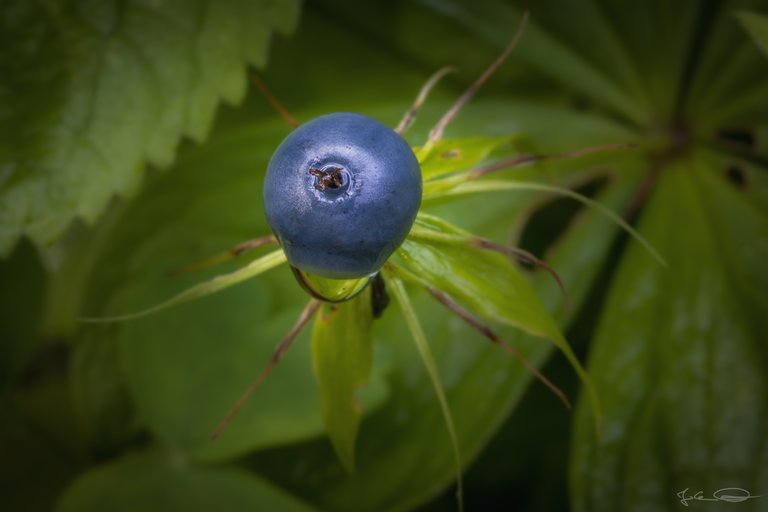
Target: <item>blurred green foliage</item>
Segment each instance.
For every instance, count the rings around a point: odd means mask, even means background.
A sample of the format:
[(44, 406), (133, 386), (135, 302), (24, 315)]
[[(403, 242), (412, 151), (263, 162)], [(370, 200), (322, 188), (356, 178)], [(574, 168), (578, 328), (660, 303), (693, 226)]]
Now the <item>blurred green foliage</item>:
[[(546, 162), (498, 176), (576, 188), (629, 219), (670, 264), (665, 268), (597, 211), (535, 192), (502, 192), (426, 202), (425, 210), (488, 238), (534, 250), (559, 272), (571, 297), (568, 311), (549, 275), (529, 272), (533, 289), (586, 363), (603, 405), (602, 437), (595, 438), (589, 402), (581, 399), (572, 415), (522, 368), (422, 292), (408, 289), (438, 362), (466, 466), (467, 510), (675, 510), (682, 505), (676, 493), (739, 487), (761, 497), (738, 504), (706, 504), (768, 511), (768, 269), (768, 4), (763, 0), (591, 0), (487, 1), (436, 0), (356, 3), (339, 0), (288, 2), (8, 0), (0, 4), (0, 253), (0, 481), (2, 510), (329, 510), (443, 510), (455, 508), (451, 448), (436, 398), (396, 305), (373, 323), (372, 373), (364, 393), (353, 475), (344, 470), (325, 432), (308, 330), (220, 439), (212, 444), (207, 436), (265, 362), (307, 299), (285, 267), (219, 293), (133, 322), (83, 325), (76, 318), (138, 311), (223, 271), (219, 268), (169, 279), (166, 272), (268, 232), (261, 208), (261, 179), (272, 150), (290, 130), (246, 81), (249, 64), (300, 121), (332, 111), (360, 111), (394, 126), (430, 73), (447, 64), (458, 69), (434, 92), (407, 138), (414, 146), (423, 144), (429, 128), (510, 39), (523, 8), (530, 8), (531, 26), (513, 55), (448, 129), (447, 137), (517, 137), (534, 153), (552, 153), (617, 142), (634, 142), (635, 150)], [(574, 398), (582, 389), (573, 371), (549, 343), (493, 321), (494, 328)], [(478, 278), (457, 258), (441, 276), (459, 299), (470, 284), (499, 295), (511, 283)], [(338, 428), (355, 431), (356, 419)]]

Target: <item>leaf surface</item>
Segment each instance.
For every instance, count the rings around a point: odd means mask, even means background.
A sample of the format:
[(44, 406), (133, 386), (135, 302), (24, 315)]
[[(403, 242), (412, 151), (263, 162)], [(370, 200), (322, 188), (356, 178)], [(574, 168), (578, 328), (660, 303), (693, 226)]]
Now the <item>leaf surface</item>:
[(324, 423), (335, 449), (342, 462), (349, 471), (354, 471), (355, 463), (354, 448), (362, 411), (356, 395), (360, 388), (368, 382), (372, 367), (372, 327), (373, 319), (370, 290), (366, 290), (350, 300), (333, 306), (325, 306), (316, 317), (312, 333), (312, 358), (314, 370), (318, 383)]
[[(426, 157), (420, 163), (422, 176), (425, 181), (438, 178), (457, 171), (468, 170), (476, 166), (492, 153), (496, 149), (507, 145), (511, 150), (516, 137), (510, 136), (500, 136), (498, 137), (475, 137), (460, 139), (442, 139), (434, 146)], [(416, 153), (418, 154), (418, 147)]]
[(97, 510), (130, 511), (155, 511), (182, 510), (190, 512), (216, 510), (236, 512), (248, 510), (269, 510), (291, 512), (309, 512), (314, 509), (269, 483), (240, 469), (232, 467), (199, 467), (173, 455), (150, 451), (130, 454), (110, 463), (95, 468), (81, 475), (62, 495), (55, 510), (59, 512), (89, 512)]
[[(593, 412), (598, 423), (600, 414), (598, 400), (588, 376), (560, 330), (554, 318), (544, 307), (530, 283), (507, 257), (495, 252), (466, 245), (421, 240), (417, 241), (412, 238), (406, 240), (397, 251), (397, 255), (402, 258), (406, 266), (424, 285), (436, 288), (470, 306), (471, 311), (490, 320), (517, 327), (532, 335), (547, 338), (563, 351), (584, 384), (593, 408)], [(439, 219), (421, 216), (415, 224), (437, 232), (450, 235), (463, 235), (462, 231)]]
[(768, 16), (757, 12), (747, 11), (740, 11), (736, 16), (746, 31), (750, 34), (754, 42), (767, 57), (768, 55)]
[[(562, 336), (554, 321), (542, 306), (526, 278), (506, 257), (498, 253), (466, 245), (409, 239), (398, 249), (397, 254), (403, 260), (405, 267), (429, 285), (446, 292), (468, 304), (472, 310), (491, 320), (509, 323), (538, 336), (556, 338)], [(467, 233), (446, 223), (421, 216), (415, 225), (439, 233), (462, 236)]]
[[(768, 217), (764, 206), (744, 199), (743, 193), (720, 177), (718, 159), (699, 153), (666, 169), (644, 214), (639, 230), (671, 258), (668, 270), (644, 258), (634, 242), (622, 262), (604, 310), (588, 365), (605, 405), (605, 434), (598, 442), (590, 433), (585, 407), (579, 406), (573, 448), (572, 477), (575, 510), (672, 510), (681, 505), (675, 494), (686, 489), (709, 496), (720, 488), (739, 487), (759, 496), (768, 493), (765, 425), (768, 421), (768, 387), (765, 342), (768, 275), (764, 262), (768, 249)], [(759, 499), (747, 504), (760, 510)]]
[(204, 140), (219, 101), (240, 102), (246, 89), (246, 65), (264, 66), (271, 34), (291, 32), (298, 14), (297, 1), (179, 0), (156, 2), (146, 0), (69, 2), (62, 0), (42, 3), (14, 0), (4, 3), (0, 18), (0, 247), (0, 255), (7, 255), (21, 236), (28, 236), (40, 247), (54, 242), (75, 217), (93, 224), (113, 195), (130, 195), (138, 188), (145, 163), (163, 167), (171, 164), (179, 138), (186, 135), (199, 141)]

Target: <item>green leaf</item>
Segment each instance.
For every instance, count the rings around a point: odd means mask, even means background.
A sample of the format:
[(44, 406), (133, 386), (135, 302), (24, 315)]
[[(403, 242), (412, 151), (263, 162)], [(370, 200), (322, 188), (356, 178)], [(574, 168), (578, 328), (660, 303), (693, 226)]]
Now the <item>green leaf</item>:
[(559, 194), (576, 200), (600, 212), (623, 229), (642, 245), (651, 256), (662, 266), (666, 266), (666, 262), (656, 249), (622, 218), (601, 204), (569, 189), (543, 184), (517, 181), (479, 180), (480, 181), (465, 182), (441, 194), (448, 195), (482, 192), (532, 190)]
[(744, 11), (733, 11), (731, 7), (745, 7), (756, 6), (759, 2), (748, 0), (733, 3), (721, 11), (721, 15), (712, 17), (706, 29), (706, 47), (696, 55), (697, 63), (693, 67), (690, 88), (680, 99), (685, 105), (685, 116), (691, 129), (707, 138), (724, 127), (745, 126), (764, 121), (768, 112), (768, 106), (763, 99), (768, 93), (768, 68), (765, 64), (765, 56), (745, 31), (743, 24), (739, 22)]
[(100, 323), (132, 320), (158, 313), (163, 310), (176, 305), (213, 294), (259, 275), (268, 270), (286, 262), (286, 257), (281, 248), (253, 261), (244, 267), (229, 273), (220, 275), (191, 287), (163, 302), (138, 312), (115, 316), (82, 318), (81, 322), (92, 323)]
[(437, 365), (423, 330), (411, 303), (402, 281), (396, 278), (389, 279), (394, 294), (399, 303), (400, 307), (417, 348), (438, 400), (449, 436), (455, 465), (457, 489), (456, 493), (459, 512), (464, 512), (463, 495), (462, 462), (461, 451), (454, 421)]
[(755, 12), (743, 10), (736, 13), (736, 17), (740, 22), (745, 30), (749, 33), (757, 47), (768, 57), (768, 16)]
[(72, 484), (60, 499), (55, 510), (59, 512), (90, 512), (98, 510), (159, 512), (178, 511), (190, 512), (215, 510), (237, 512), (253, 510), (296, 512), (311, 512), (312, 508), (254, 475), (233, 467), (210, 467), (196, 466), (177, 456), (150, 451), (131, 454), (85, 473)]
[[(420, 162), (422, 176), (424, 181), (435, 179), (454, 172), (473, 168), (489, 156), (492, 151), (505, 145), (511, 147), (518, 137), (510, 136), (499, 136), (495, 137), (473, 137), (458, 139), (443, 139), (433, 146), (427, 157)], [(418, 147), (416, 151), (418, 156)]]
[[(768, 250), (768, 217), (764, 206), (750, 201), (720, 175), (720, 162), (700, 153), (665, 167), (640, 224), (640, 231), (671, 258), (668, 270), (649, 261), (634, 242), (623, 259), (601, 317), (589, 364), (605, 408), (605, 434), (598, 442), (590, 434), (585, 407), (578, 407), (571, 471), (575, 510), (678, 510), (676, 493), (686, 489), (708, 496), (724, 487), (740, 487), (755, 495), (768, 496), (768, 438), (764, 435), (768, 414), (768, 370), (765, 345), (768, 275), (764, 261)], [(762, 498), (748, 503), (760, 509)]]
[[(600, 408), (591, 381), (563, 335), (551, 314), (547, 312), (529, 282), (507, 258), (498, 253), (466, 245), (421, 239), (417, 242), (412, 238), (406, 240), (396, 253), (418, 282), (441, 290), (469, 305), (471, 311), (491, 320), (517, 327), (532, 335), (550, 339), (566, 356), (584, 384), (592, 405), (596, 425), (599, 430)], [(463, 236), (464, 232), (437, 218), (420, 216), (415, 225), (445, 234)]]
[[(519, 327), (534, 335), (553, 339), (561, 337), (559, 330), (551, 316), (542, 306), (529, 282), (508, 259), (498, 253), (473, 247), (429, 240), (408, 238), (396, 252), (407, 268), (424, 283), (439, 289), (467, 303), (472, 310), (487, 318)], [(421, 215), (413, 226), (448, 235), (466, 236), (467, 232), (454, 227), (438, 218)]]
[(337, 454), (348, 471), (353, 472), (355, 467), (355, 443), (362, 412), (356, 394), (369, 380), (372, 367), (372, 330), (373, 316), (370, 291), (365, 291), (349, 301), (334, 305), (327, 305), (317, 314), (312, 333), (312, 359), (321, 399), (323, 420)]
[(246, 89), (245, 69), (248, 64), (264, 67), (270, 37), (274, 31), (290, 32), (298, 15), (298, 1), (199, 0), (195, 2), (180, 0), (159, 3), (142, 0), (73, 2), (59, 0), (43, 3), (14, 0), (4, 3), (0, 19), (0, 179), (0, 255), (8, 255), (19, 236), (29, 236), (38, 246), (54, 242), (75, 217), (93, 223), (113, 195), (130, 195), (139, 187), (145, 161), (158, 166), (170, 165), (179, 139), (186, 135), (200, 141), (205, 137), (220, 98), (233, 104), (241, 100)]
[[(560, 3), (554, 8), (539, 8), (531, 10), (531, 23), (513, 57), (519, 55), (535, 67), (569, 87), (616, 110), (634, 122), (642, 122), (647, 115), (643, 108), (648, 102), (648, 94), (641, 87), (639, 71), (627, 54), (627, 48), (616, 28), (595, 3), (588, 1)], [(482, 2), (468, 3), (457, 0), (440, 0), (429, 3), (435, 10), (448, 16), (469, 29), (479, 38), (491, 42), (499, 50), (506, 45), (521, 13), (521, 8), (500, 2)]]

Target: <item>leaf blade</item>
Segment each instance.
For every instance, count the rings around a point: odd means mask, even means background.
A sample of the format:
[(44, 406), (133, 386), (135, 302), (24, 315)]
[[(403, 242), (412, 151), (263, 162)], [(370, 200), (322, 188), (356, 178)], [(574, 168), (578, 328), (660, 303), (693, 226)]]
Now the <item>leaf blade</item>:
[(623, 229), (642, 245), (651, 256), (662, 266), (666, 266), (666, 261), (650, 243), (621, 217), (599, 203), (569, 189), (544, 184), (523, 182), (494, 180), (482, 180), (462, 183), (447, 191), (441, 193), (441, 195), (456, 195), (468, 193), (508, 190), (531, 190), (554, 193), (566, 196), (581, 202), (588, 206), (597, 210)]
[[(442, 139), (435, 144), (420, 162), (423, 180), (426, 181), (436, 179), (456, 171), (467, 170), (477, 165), (490, 155), (493, 151), (507, 145), (511, 148), (520, 136), (496, 136), (494, 137), (469, 137), (458, 139)], [(420, 152), (417, 147), (416, 154)]]
[(438, 369), (425, 335), (409, 299), (403, 283), (397, 277), (390, 280), (393, 292), (401, 308), (407, 324), (438, 399), (449, 436), (455, 465), (457, 490), (456, 494), (459, 511), (463, 512), (463, 487), (461, 454), (456, 429), (450, 407), (448, 403)]
[(317, 315), (312, 333), (312, 358), (314, 370), (319, 389), (324, 423), (335, 450), (347, 470), (352, 473), (355, 468), (355, 443), (362, 414), (362, 410), (356, 399), (355, 395), (359, 388), (367, 383), (371, 373), (373, 356), (371, 331), (373, 322), (370, 291), (369, 289), (349, 301), (321, 310)]
[(734, 14), (742, 26), (749, 34), (757, 47), (768, 57), (768, 16), (752, 11), (742, 10)]
[(144, 310), (130, 314), (106, 317), (91, 317), (81, 318), (80, 321), (86, 323), (98, 323), (124, 321), (138, 319), (161, 311), (173, 306), (189, 301), (207, 296), (235, 285), (243, 281), (250, 279), (287, 261), (285, 254), (282, 249), (278, 249), (257, 259), (238, 270), (225, 274), (219, 275), (207, 281), (198, 284), (161, 303)]
[(698, 155), (665, 169), (640, 225), (642, 233), (671, 256), (670, 269), (662, 269), (644, 259), (638, 246), (634, 243), (621, 265), (601, 318), (589, 364), (605, 406), (605, 438), (596, 441), (586, 434), (584, 410), (578, 405), (572, 457), (571, 476), (575, 510), (666, 508), (677, 492), (687, 488), (708, 494), (724, 486), (745, 487), (753, 496), (766, 494), (764, 424), (768, 420), (765, 348), (763, 344), (765, 297), (755, 291), (768, 282), (763, 256), (768, 250), (768, 216), (748, 203), (719, 174), (719, 164)]
[[(598, 397), (590, 378), (563, 335), (554, 319), (546, 310), (528, 281), (508, 259), (499, 254), (467, 245), (456, 245), (421, 238), (421, 240), (407, 239), (397, 252), (416, 279), (460, 299), (471, 306), (473, 311), (489, 319), (517, 327), (530, 334), (550, 339), (563, 353), (569, 361), (584, 385), (592, 407), (596, 431), (599, 435), (601, 414)], [(444, 221), (422, 215), (417, 221), (424, 227), (448, 234), (460, 236), (466, 233)]]
[(59, 512), (85, 512), (95, 510), (106, 510), (127, 511), (134, 510), (157, 511), (177, 510), (202, 511), (214, 509), (234, 512), (244, 510), (282, 510), (294, 512), (311, 512), (312, 508), (255, 475), (234, 467), (210, 467), (198, 466), (157, 451), (145, 451), (127, 455), (84, 473), (61, 496), (55, 509)]
[(16, 0), (0, 19), (0, 98), (0, 176), (0, 256), (8, 254), (20, 236), (29, 236), (39, 247), (52, 243), (76, 217), (93, 224), (113, 194), (130, 196), (140, 184), (144, 162), (163, 167), (172, 161), (178, 141), (184, 134), (201, 141), (207, 132), (219, 99), (239, 103), (245, 92), (245, 65), (263, 65), (269, 39), (273, 31), (288, 32), (298, 15), (298, 2), (204, 2), (197, 5), (186, 2), (147, 3), (133, 0), (121, 6), (116, 2), (102, 2), (97, 8), (55, 1), (51, 8)]

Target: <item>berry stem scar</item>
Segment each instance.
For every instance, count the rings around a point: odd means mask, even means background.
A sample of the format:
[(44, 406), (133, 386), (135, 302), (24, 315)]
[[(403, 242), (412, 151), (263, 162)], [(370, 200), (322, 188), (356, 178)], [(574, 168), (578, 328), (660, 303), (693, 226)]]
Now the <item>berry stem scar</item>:
[(344, 186), (345, 182), (344, 176), (342, 172), (343, 168), (339, 167), (328, 167), (324, 169), (311, 168), (308, 173), (316, 177), (315, 187), (319, 190), (324, 190), (327, 188), (334, 189), (338, 189)]

